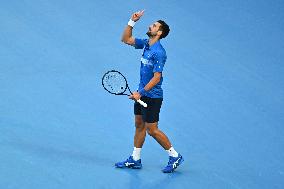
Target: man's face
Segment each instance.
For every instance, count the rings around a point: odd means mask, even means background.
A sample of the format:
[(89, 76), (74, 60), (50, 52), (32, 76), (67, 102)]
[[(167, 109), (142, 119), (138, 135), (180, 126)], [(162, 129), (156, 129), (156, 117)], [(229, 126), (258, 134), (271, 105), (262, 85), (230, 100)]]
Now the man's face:
[(160, 34), (161, 32), (159, 29), (161, 25), (159, 22), (156, 22), (154, 23), (153, 24), (149, 26), (149, 29), (147, 33), (146, 33), (149, 37), (153, 37), (157, 35), (162, 35)]

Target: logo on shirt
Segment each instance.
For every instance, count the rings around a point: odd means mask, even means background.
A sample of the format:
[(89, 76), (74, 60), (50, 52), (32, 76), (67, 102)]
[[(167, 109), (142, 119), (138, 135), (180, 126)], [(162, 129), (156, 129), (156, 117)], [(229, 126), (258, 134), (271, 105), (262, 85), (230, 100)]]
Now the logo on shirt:
[(145, 66), (146, 65), (154, 66), (153, 65), (149, 60), (142, 57), (141, 59), (141, 63)]

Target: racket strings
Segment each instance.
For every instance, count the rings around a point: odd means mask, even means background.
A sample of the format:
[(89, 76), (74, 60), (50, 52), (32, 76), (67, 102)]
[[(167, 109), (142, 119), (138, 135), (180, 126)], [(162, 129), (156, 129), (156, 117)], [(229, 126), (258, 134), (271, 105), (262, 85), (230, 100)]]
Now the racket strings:
[(122, 75), (117, 72), (109, 72), (108, 75), (107, 73), (103, 79), (103, 84), (106, 90), (112, 93), (116, 94), (120, 94), (124, 93), (127, 87), (127, 84), (125, 79)]

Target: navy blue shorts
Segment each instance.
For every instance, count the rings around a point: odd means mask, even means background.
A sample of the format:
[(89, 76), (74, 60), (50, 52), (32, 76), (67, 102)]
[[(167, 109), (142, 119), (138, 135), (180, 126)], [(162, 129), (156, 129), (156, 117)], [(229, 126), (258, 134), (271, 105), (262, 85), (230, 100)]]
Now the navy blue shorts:
[(141, 96), (141, 100), (147, 104), (147, 108), (144, 107), (137, 102), (134, 103), (134, 114), (137, 115), (142, 115), (142, 118), (144, 122), (150, 123), (154, 123), (159, 121), (159, 115), (163, 99), (164, 98), (151, 98), (143, 96), (142, 98)]

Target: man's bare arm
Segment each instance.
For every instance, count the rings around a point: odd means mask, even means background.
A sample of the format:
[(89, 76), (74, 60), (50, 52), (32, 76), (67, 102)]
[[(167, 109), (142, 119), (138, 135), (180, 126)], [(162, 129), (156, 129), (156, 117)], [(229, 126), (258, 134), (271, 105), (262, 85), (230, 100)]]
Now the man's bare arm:
[(156, 85), (160, 82), (161, 77), (162, 73), (160, 72), (155, 72), (153, 77), (144, 88), (145, 91), (149, 91)]
[[(133, 27), (129, 25), (128, 24), (124, 30), (121, 40), (123, 42), (129, 45), (132, 45), (132, 47), (135, 43), (135, 39), (132, 35), (132, 31)], [(138, 21), (143, 15), (144, 14), (144, 10), (140, 11), (139, 11), (132, 14), (131, 19), (134, 22)]]

